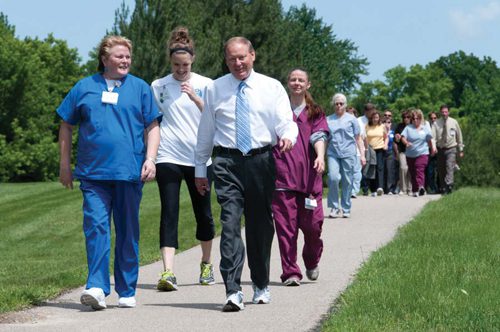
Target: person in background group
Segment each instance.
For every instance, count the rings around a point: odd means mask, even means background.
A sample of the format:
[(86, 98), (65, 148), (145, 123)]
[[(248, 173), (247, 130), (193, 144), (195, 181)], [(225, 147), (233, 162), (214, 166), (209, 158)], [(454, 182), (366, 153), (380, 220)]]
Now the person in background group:
[(392, 115), (387, 117), (387, 110), (384, 115), (384, 124), (388, 139), (388, 147), (384, 154), (384, 166), (385, 172), (384, 177), (385, 181), (384, 186), (384, 193), (391, 195), (396, 194), (397, 182), (396, 158), (394, 138), (394, 132), (392, 122)]
[(392, 122), (393, 115), (391, 110), (388, 109), (384, 111), (382, 122), (385, 123), (388, 119), (391, 123), (390, 129), (392, 129), (394, 131), (396, 127), (396, 123), (394, 122)]
[[(428, 164), (426, 168), (426, 186), (428, 193), (433, 194), (438, 193), (438, 189), (436, 180), (437, 158), (437, 154), (430, 154)], [(433, 128), (437, 119), (437, 112), (430, 112), (428, 116), (430, 128), (431, 128), (431, 133), (433, 133)], [(436, 137), (433, 136), (434, 141), (436, 141)]]
[[(357, 147), (356, 150), (356, 154), (358, 158), (356, 158), (356, 164), (354, 170), (352, 187), (353, 187), (351, 198), (357, 198), (357, 196), (360, 190), (361, 181), (362, 177), (361, 154), (362, 152), (364, 156), (364, 151), (360, 151)], [(358, 113), (357, 111), (354, 107), (348, 107), (347, 112), (357, 118), (358, 118), (358, 125), (359, 123)], [(360, 126), (360, 130), (361, 134), (360, 135), (363, 140), (364, 134), (364, 127), (363, 130)]]
[(425, 195), (425, 168), (428, 162), (429, 150), (431, 154), (435, 154), (435, 148), (432, 142), (432, 135), (428, 126), (423, 123), (425, 120), (422, 111), (418, 109), (412, 110), (412, 123), (405, 127), (405, 128), (401, 134), (401, 140), (406, 147), (406, 157), (408, 166), (412, 181), (412, 192), (414, 197)]
[(299, 286), (302, 279), (302, 274), (297, 262), (297, 244), (299, 229), (303, 231), (304, 241), (302, 256), (306, 269), (306, 275), (309, 280), (316, 280), (319, 275), (319, 263), (323, 249), (323, 242), (321, 238), (321, 232), (324, 217), (322, 203), (322, 174), (325, 168), (324, 162), (328, 129), (324, 112), (314, 101), (308, 90), (311, 85), (308, 74), (304, 69), (294, 69), (289, 73), (287, 82), (293, 114), (293, 118), (299, 128), (299, 135), (296, 143), (290, 152), (282, 153), (277, 145), (273, 149), (276, 165), (276, 188), (273, 199), (272, 207), (278, 241), (280, 250), (282, 270), (281, 279), (286, 286)]
[(457, 121), (449, 116), (449, 109), (447, 105), (442, 105), (440, 108), (441, 117), (436, 122), (432, 129), (437, 143), (438, 153), (438, 171), (440, 190), (443, 194), (448, 194), (452, 192), (454, 181), (454, 173), (457, 163), (456, 158), (457, 150), (461, 159), (464, 155), (463, 149), (464, 147), (461, 129)]
[[(375, 106), (371, 103), (367, 103), (364, 107), (364, 115), (359, 117), (357, 120), (358, 120), (358, 124), (360, 128), (360, 135), (363, 141), (366, 139), (366, 127), (368, 124), (369, 120), (374, 112), (376, 112), (376, 110)], [(365, 177), (362, 173), (362, 178), (360, 183), (362, 191), (364, 196), (368, 195), (369, 185), (369, 179), (365, 178)]]
[(399, 193), (409, 195), (412, 190), (411, 183), (411, 179), (410, 175), (408, 171), (408, 167), (406, 159), (406, 147), (401, 140), (401, 134), (406, 126), (411, 123), (411, 110), (404, 110), (402, 113), (402, 122), (398, 124), (395, 130), (395, 137), (394, 141), (397, 143), (395, 147), (397, 149), (397, 153), (399, 164)]
[[(57, 114), (62, 118), (59, 134), (60, 154), (60, 181), (66, 188), (73, 188), (73, 177), (80, 179), (80, 186), (83, 196), (83, 227), (86, 243), (88, 270), (86, 289), (82, 292), (80, 300), (82, 304), (90, 306), (95, 310), (106, 309), (105, 297), (110, 294), (110, 281), (109, 268), (111, 237), (111, 218), (113, 218), (116, 233), (114, 267), (115, 289), (119, 296), (118, 307), (136, 307), (135, 295), (139, 268), (139, 209), (144, 181), (152, 180), (155, 176), (155, 161), (160, 138), (158, 123), (162, 117), (158, 110), (148, 83), (128, 73), (132, 60), (132, 43), (126, 38), (119, 36), (107, 36), (100, 42), (98, 54), (98, 73), (79, 81), (70, 91), (57, 110)], [(79, 125), (78, 146), (77, 158), (74, 175), (71, 171), (71, 151), (73, 126)]]
[[(203, 108), (203, 92), (205, 88), (212, 80), (192, 72), (191, 67), (195, 57), (194, 43), (187, 29), (183, 27), (178, 27), (172, 31), (167, 50), (171, 67), (172, 74), (152, 82), (152, 89), (157, 103), (164, 115), (164, 120), (161, 124), (161, 139), (156, 163), (157, 173), (157, 180), (161, 203), (160, 234), (160, 247), (164, 270), (161, 274), (156, 288), (161, 291), (168, 291), (177, 290), (177, 280), (174, 273), (174, 261), (175, 251), (178, 247), (179, 204), (181, 183), (183, 178), (188, 188), (197, 225), (196, 232), (196, 238), (200, 241), (202, 253), (199, 282), (203, 285), (210, 285), (215, 284), (213, 266), (211, 262), (211, 254), (212, 240), (215, 234), (215, 229), (211, 209), (211, 202), (210, 195), (200, 195), (196, 188), (194, 181), (195, 162), (194, 158), (197, 134)], [(207, 175), (211, 181), (211, 159), (207, 163)]]
[[(328, 184), (329, 188), (328, 199), (328, 207), (332, 209), (328, 215), (332, 218), (338, 218), (341, 214), (345, 218), (349, 218), (351, 213), (351, 200), (353, 176), (357, 161), (357, 149), (364, 152), (365, 150), (362, 138), (361, 139), (359, 125), (357, 119), (352, 115), (345, 112), (347, 100), (344, 94), (338, 93), (333, 96), (331, 103), (335, 110), (334, 114), (327, 117), (328, 128), (330, 132), (330, 138), (327, 150), (328, 164)], [(360, 157), (360, 162), (363, 167), (366, 161), (363, 152)], [(342, 189), (339, 206), (339, 183)]]
[(375, 179), (370, 179), (369, 183), (372, 196), (381, 196), (384, 192), (384, 156), (388, 148), (388, 135), (385, 127), (381, 121), (379, 112), (373, 112), (365, 129), (366, 135), (365, 145), (370, 145), (375, 152), (376, 156), (376, 174)]
[(226, 288), (226, 299), (222, 311), (238, 311), (244, 309), (243, 296), (241, 289), (241, 276), (245, 258), (245, 248), (241, 235), (241, 216), (245, 214), (245, 226), (248, 262), (254, 293), (252, 303), (265, 304), (272, 300), (269, 288), (270, 256), (274, 230), (271, 205), (275, 187), (275, 163), (271, 147), (278, 143), (281, 152), (289, 151), (295, 143), (298, 133), (287, 94), (280, 82), (254, 71), (255, 51), (250, 41), (243, 37), (233, 37), (224, 44), (225, 61), (230, 73), (216, 80), (207, 87), (204, 101), (205, 105), (199, 129), (195, 157), (196, 163), (195, 180), (198, 191), (204, 196), (209, 188), (206, 170), (206, 165), (214, 148), (216, 156), (213, 163), (214, 183), (218, 201), (221, 206), (221, 219), (222, 229), (220, 245), (221, 256), (220, 269)]

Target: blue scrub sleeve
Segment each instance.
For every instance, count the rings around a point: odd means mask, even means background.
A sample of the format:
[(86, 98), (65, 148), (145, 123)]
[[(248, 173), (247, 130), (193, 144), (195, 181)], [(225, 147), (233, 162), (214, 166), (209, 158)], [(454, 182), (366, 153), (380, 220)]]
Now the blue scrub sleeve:
[(80, 84), (81, 83), (77, 83), (70, 91), (66, 96), (56, 111), (59, 116), (66, 122), (72, 125), (76, 125), (80, 120), (80, 113), (77, 107), (79, 92), (78, 92)]

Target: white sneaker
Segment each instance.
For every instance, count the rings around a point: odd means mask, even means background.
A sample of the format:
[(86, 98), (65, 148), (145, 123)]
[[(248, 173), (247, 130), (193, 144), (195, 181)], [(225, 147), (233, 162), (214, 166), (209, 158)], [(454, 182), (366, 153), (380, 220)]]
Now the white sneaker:
[(344, 212), (343, 214), (343, 218), (350, 218), (350, 213), (348, 212)]
[(376, 197), (377, 195), (377, 193), (376, 192), (372, 192), (371, 195), (371, 197)]
[(332, 208), (329, 214), (329, 217), (332, 218), (336, 218), (340, 217), (340, 210), (338, 209)]
[(82, 293), (80, 299), (81, 304), (89, 306), (93, 309), (96, 310), (101, 310), (106, 308), (107, 307), (105, 301), (105, 295), (102, 289), (100, 288), (92, 287), (94, 288), (85, 289)]
[(118, 303), (118, 307), (123, 308), (134, 308), (136, 305), (136, 300), (134, 296), (130, 297), (120, 297)]
[(296, 277), (293, 276), (284, 281), (285, 286), (300, 286), (300, 280)]
[(384, 192), (385, 191), (381, 188), (378, 188), (376, 192), (377, 194), (377, 196), (382, 196)]
[(253, 285), (254, 292), (253, 301), (254, 304), (266, 304), (270, 303), (271, 299), (271, 295), (268, 287), (266, 286), (265, 288), (261, 289)]
[(227, 312), (233, 312), (237, 311), (244, 310), (243, 297), (243, 293), (240, 291), (236, 292), (238, 293), (234, 293), (228, 296), (224, 305), (222, 311)]

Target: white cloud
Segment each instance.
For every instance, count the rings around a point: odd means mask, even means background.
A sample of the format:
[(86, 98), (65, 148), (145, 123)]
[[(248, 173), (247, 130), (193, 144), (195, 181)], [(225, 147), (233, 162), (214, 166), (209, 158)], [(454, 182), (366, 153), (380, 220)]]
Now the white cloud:
[(500, 18), (500, 1), (492, 1), (484, 5), (479, 5), (468, 10), (462, 9), (452, 9), (449, 14), (452, 26), (459, 36), (467, 39), (479, 36), (483, 32), (483, 27), (490, 22)]

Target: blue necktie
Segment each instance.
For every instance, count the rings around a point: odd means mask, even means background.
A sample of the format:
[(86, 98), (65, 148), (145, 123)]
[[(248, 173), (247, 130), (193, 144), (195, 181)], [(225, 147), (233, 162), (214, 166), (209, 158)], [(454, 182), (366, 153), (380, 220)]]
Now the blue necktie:
[(249, 107), (247, 98), (245, 95), (244, 90), (246, 86), (246, 83), (242, 81), (238, 87), (238, 91), (236, 97), (236, 146), (242, 153), (247, 154), (251, 149), (250, 123), (249, 118)]

